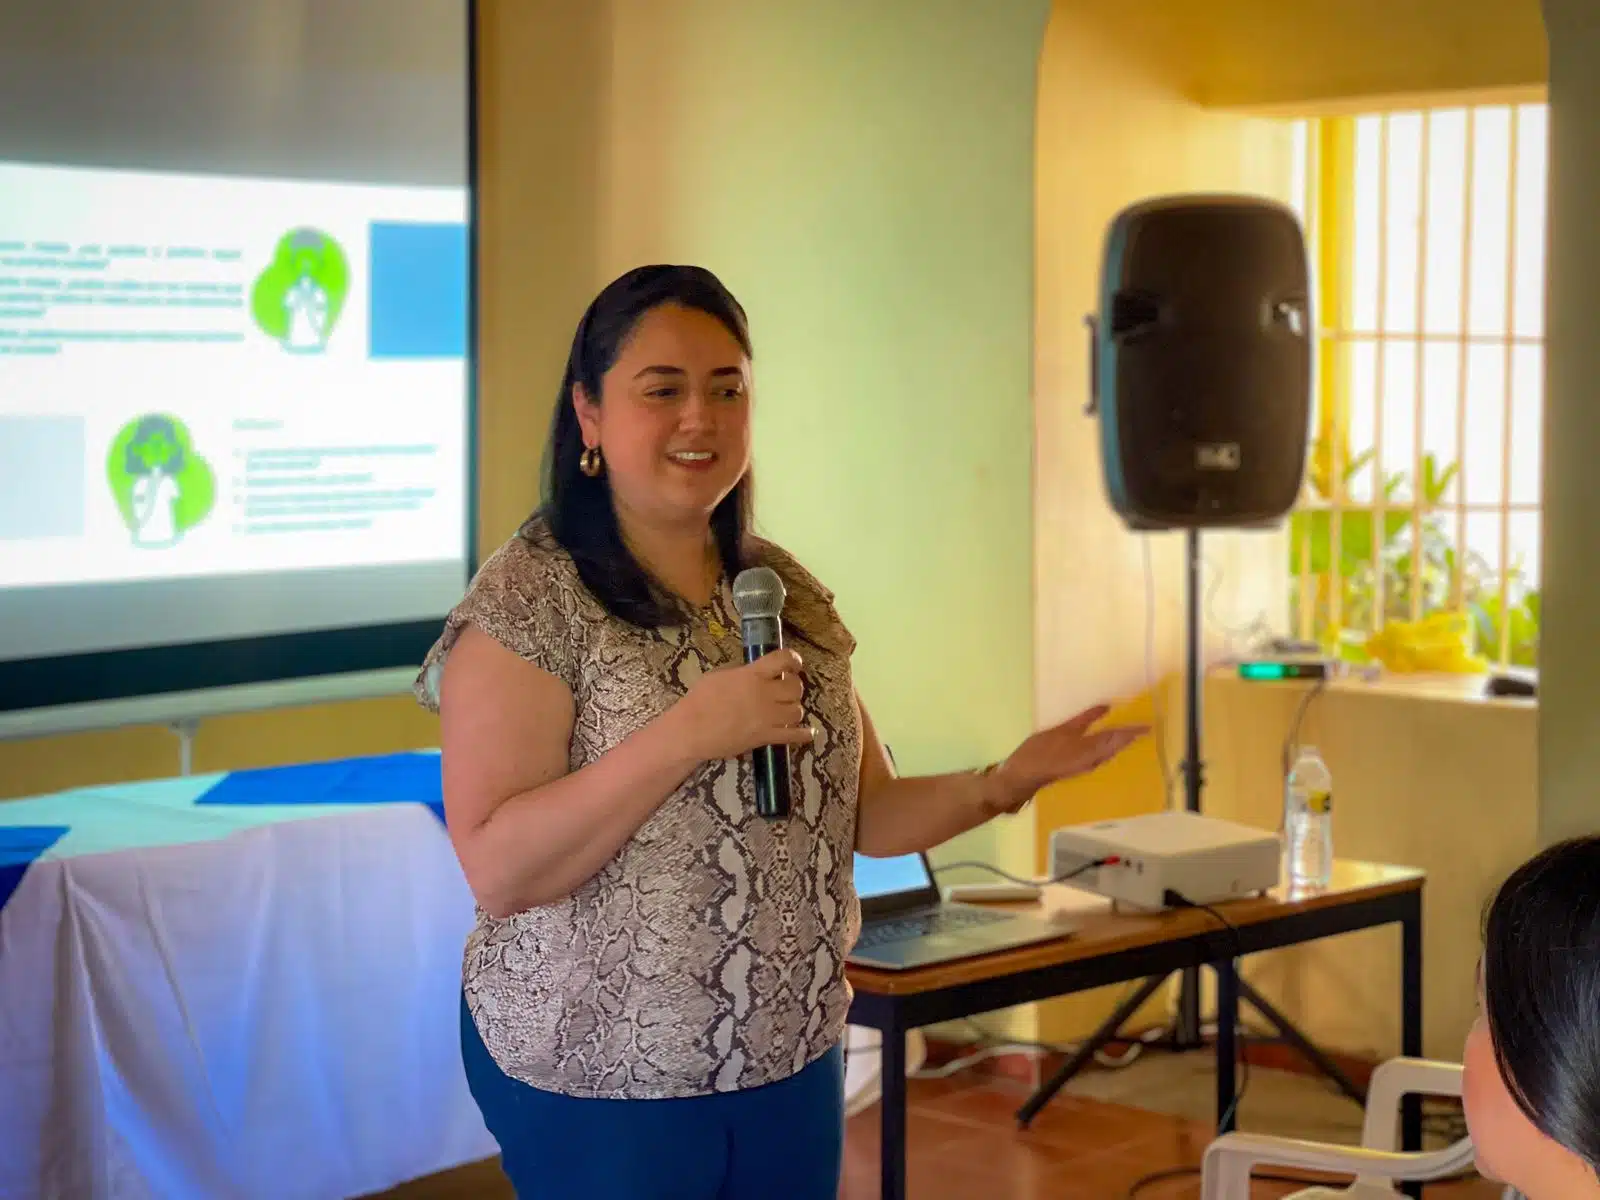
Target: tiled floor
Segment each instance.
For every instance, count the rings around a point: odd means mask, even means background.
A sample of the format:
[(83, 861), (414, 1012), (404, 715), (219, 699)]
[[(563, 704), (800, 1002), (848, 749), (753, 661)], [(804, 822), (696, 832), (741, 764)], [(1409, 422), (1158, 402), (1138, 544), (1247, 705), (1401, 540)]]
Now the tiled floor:
[[(1045, 1109), (1027, 1132), (1017, 1131), (1012, 1114), (1028, 1090), (1021, 1082), (968, 1072), (945, 1080), (913, 1080), (908, 1118), (909, 1136), (908, 1191), (912, 1200), (1122, 1200), (1135, 1182), (1152, 1173), (1197, 1165), (1209, 1138), (1206, 1124), (1212, 1075), (1205, 1055), (1175, 1057), (1152, 1054), (1123, 1071), (1092, 1071)], [(1255, 1068), (1241, 1110), (1241, 1126), (1256, 1131), (1351, 1142), (1359, 1132), (1360, 1111), (1316, 1079)], [(492, 1162), (417, 1182), (385, 1195), (384, 1200), (512, 1200), (511, 1190)], [(848, 1132), (842, 1200), (874, 1200), (878, 1195), (878, 1110), (874, 1107), (852, 1120)], [(1498, 1189), (1477, 1180), (1428, 1188), (1428, 1200), (1498, 1200)], [(1198, 1196), (1197, 1174), (1149, 1185), (1138, 1193), (1138, 1200), (1176, 1200)], [(1281, 1197), (1296, 1190), (1296, 1185), (1261, 1181), (1251, 1200)]]
[[(1117, 1200), (1146, 1173), (1197, 1163), (1207, 1141), (1203, 1130), (1180, 1118), (1072, 1096), (1059, 1097), (1025, 1133), (1016, 1131), (1012, 1114), (1026, 1093), (1020, 1085), (997, 1079), (960, 1078), (915, 1083), (909, 1117), (908, 1195), (946, 1200)], [(878, 1114), (875, 1108), (854, 1119), (849, 1130), (843, 1197), (851, 1200), (878, 1197)], [(1151, 1188), (1148, 1197), (1184, 1195), (1195, 1189)]]
[[(946, 1081), (915, 1082), (910, 1115), (909, 1195), (916, 1200), (1120, 1200), (1136, 1182), (1152, 1174), (1196, 1165), (1211, 1137), (1206, 1124), (1180, 1116), (1074, 1094), (1059, 1096), (1024, 1133), (1016, 1130), (1012, 1113), (1027, 1093), (1022, 1084), (1002, 1079), (957, 1077)], [(877, 1198), (877, 1111), (873, 1109), (851, 1122), (843, 1195), (848, 1200)], [(1198, 1176), (1191, 1173), (1140, 1189), (1139, 1200), (1170, 1200), (1198, 1196)], [(1430, 1200), (1497, 1200), (1499, 1191), (1479, 1181), (1428, 1190)], [(1261, 1181), (1251, 1198), (1282, 1197), (1302, 1186)], [(1189, 1068), (1188, 1064), (1170, 1059), (1147, 1074), (1146, 1081)], [(1355, 1128), (1317, 1132), (1330, 1139), (1354, 1140)], [(1288, 1075), (1308, 1091), (1322, 1090), (1315, 1082)], [(1273, 1127), (1257, 1119), (1245, 1126), (1263, 1132)], [(1177, 1082), (1172, 1090), (1181, 1103), (1188, 1091)], [(1277, 1072), (1257, 1071), (1253, 1087)]]

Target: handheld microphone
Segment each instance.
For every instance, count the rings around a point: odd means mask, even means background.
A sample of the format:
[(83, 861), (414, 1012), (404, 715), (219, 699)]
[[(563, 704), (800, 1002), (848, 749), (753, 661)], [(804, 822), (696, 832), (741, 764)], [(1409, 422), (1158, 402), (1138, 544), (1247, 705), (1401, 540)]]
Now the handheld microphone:
[[(745, 662), (750, 663), (782, 647), (781, 611), (786, 597), (784, 585), (775, 571), (766, 567), (755, 567), (740, 571), (733, 584), (733, 601), (740, 618)], [(791, 808), (788, 747), (784, 745), (756, 747), (751, 753), (758, 815), (770, 819), (789, 817)]]

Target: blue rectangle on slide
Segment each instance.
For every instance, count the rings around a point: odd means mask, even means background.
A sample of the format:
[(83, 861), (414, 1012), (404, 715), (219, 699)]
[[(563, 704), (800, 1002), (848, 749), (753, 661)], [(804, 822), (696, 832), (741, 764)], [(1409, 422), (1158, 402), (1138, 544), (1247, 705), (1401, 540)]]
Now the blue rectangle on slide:
[(369, 232), (370, 287), (369, 356), (374, 359), (428, 359), (465, 357), (467, 347), (469, 254), (466, 224), (458, 223), (373, 222)]
[[(54, 538), (83, 537), (87, 491), (85, 422), (78, 416), (19, 415), (0, 418), (0, 541)], [(19, 548), (6, 553), (24, 553)]]
[(200, 805), (354, 805), (378, 803), (420, 803), (429, 808), (440, 821), (444, 820), (442, 793), (441, 758), (437, 753), (402, 752), (396, 754), (244, 770), (231, 772), (194, 802)]

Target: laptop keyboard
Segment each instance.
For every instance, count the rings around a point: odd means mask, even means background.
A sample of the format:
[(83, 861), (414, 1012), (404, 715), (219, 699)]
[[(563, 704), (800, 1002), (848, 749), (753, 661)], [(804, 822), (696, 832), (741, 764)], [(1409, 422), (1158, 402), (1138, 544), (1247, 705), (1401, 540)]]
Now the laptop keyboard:
[(947, 908), (864, 925), (856, 944), (861, 949), (1007, 920), (1012, 914), (975, 908)]

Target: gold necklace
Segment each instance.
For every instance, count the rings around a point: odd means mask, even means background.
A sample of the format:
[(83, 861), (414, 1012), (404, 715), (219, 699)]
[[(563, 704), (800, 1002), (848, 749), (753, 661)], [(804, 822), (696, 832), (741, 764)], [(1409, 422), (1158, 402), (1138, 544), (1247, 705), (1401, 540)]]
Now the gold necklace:
[(729, 628), (721, 619), (718, 610), (718, 603), (722, 594), (722, 573), (720, 557), (713, 557), (711, 563), (712, 583), (710, 597), (706, 603), (695, 610), (696, 614), (705, 624), (713, 637), (720, 639), (727, 635)]
[(715, 638), (720, 639), (726, 636), (729, 631), (727, 626), (722, 622), (718, 609), (718, 602), (722, 596), (721, 577), (719, 573), (711, 598), (703, 610), (703, 614), (710, 632)]

